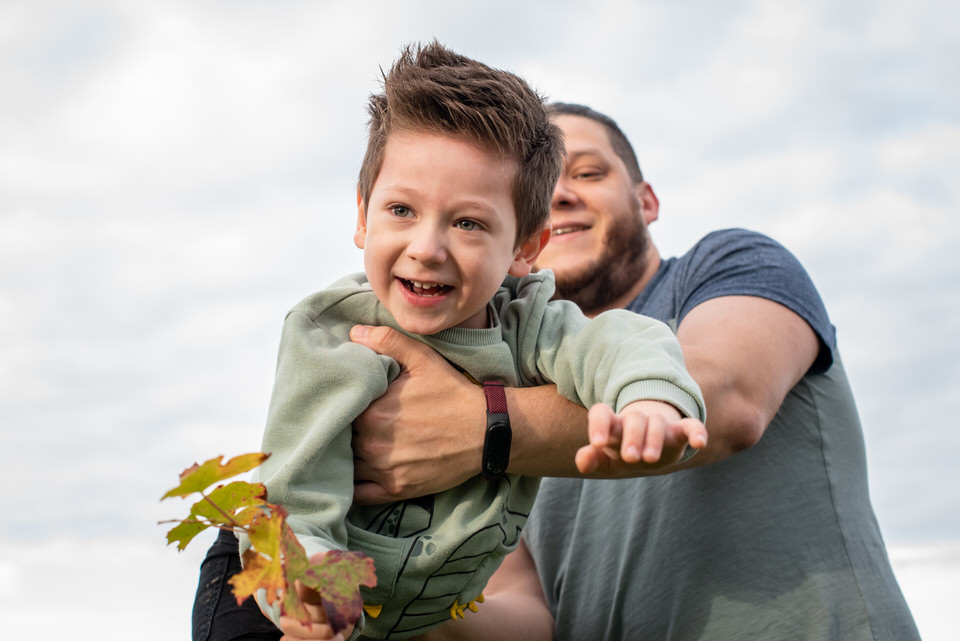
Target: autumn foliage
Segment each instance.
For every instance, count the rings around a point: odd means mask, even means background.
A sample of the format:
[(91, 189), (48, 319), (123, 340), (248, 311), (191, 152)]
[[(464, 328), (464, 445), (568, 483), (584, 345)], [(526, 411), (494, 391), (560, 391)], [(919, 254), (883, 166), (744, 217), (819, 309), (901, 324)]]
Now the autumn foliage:
[(266, 489), (262, 484), (236, 481), (207, 490), (213, 484), (257, 468), (269, 455), (261, 453), (251, 453), (235, 457), (224, 463), (222, 456), (189, 467), (180, 474), (180, 484), (166, 493), (161, 499), (199, 494), (201, 498), (193, 504), (186, 518), (173, 521), (179, 523), (167, 533), (168, 544), (177, 543), (178, 550), (183, 550), (201, 532), (212, 526), (247, 535), (252, 546), (243, 555), (244, 570), (230, 579), (238, 605), (262, 588), (268, 603), (279, 604), (283, 614), (309, 626), (310, 618), (295, 588), (297, 582), (319, 592), (329, 623), (336, 633), (355, 623), (360, 617), (362, 605), (358, 589), (360, 585), (372, 587), (376, 584), (373, 561), (361, 553), (335, 550), (327, 553), (320, 562), (310, 563), (304, 549), (287, 523), (287, 514), (281, 505), (268, 503)]

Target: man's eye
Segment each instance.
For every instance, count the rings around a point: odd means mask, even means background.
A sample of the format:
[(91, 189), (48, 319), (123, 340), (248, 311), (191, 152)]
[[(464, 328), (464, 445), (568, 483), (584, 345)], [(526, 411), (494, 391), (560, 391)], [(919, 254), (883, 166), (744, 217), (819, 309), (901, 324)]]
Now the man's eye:
[(406, 218), (412, 216), (412, 212), (408, 207), (401, 205), (395, 205), (390, 208), (390, 211), (396, 216), (402, 218)]
[(475, 221), (467, 219), (463, 219), (465, 220), (460, 220), (455, 223), (455, 227), (464, 231), (476, 231), (481, 229), (480, 225)]

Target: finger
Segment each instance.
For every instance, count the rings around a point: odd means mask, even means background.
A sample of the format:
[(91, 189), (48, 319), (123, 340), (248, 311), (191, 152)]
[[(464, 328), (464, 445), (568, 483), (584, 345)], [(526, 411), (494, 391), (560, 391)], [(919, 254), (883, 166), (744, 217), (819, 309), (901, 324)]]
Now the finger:
[(590, 444), (596, 447), (614, 445), (620, 440), (620, 420), (611, 407), (603, 403), (596, 403), (588, 410), (588, 436)]
[(375, 482), (361, 482), (354, 485), (354, 502), (361, 505), (372, 505), (388, 503), (395, 500), (391, 494), (381, 485)]
[(292, 618), (284, 616), (280, 618), (280, 627), (286, 638), (293, 639), (331, 639), (333, 636), (333, 630), (331, 626), (326, 623), (313, 622), (308, 626), (303, 625), (298, 621)]
[(660, 460), (662, 453), (667, 424), (664, 418), (657, 413), (648, 417), (646, 424), (642, 454), (643, 461), (647, 463), (654, 463)]
[(622, 413), (620, 417), (622, 435), (619, 451), (620, 458), (626, 463), (636, 463), (641, 461), (645, 438), (648, 427), (648, 417), (645, 413), (635, 410)]
[(583, 474), (590, 474), (598, 469), (602, 455), (601, 450), (591, 445), (581, 447), (576, 453), (575, 458), (575, 463), (579, 472)]
[(687, 442), (693, 447), (699, 449), (706, 447), (708, 437), (708, 433), (704, 425), (700, 420), (692, 418), (682, 419), (680, 424), (687, 437)]
[(351, 328), (350, 335), (352, 341), (365, 346), (380, 354), (388, 356), (400, 363), (403, 368), (411, 369), (432, 358), (439, 358), (431, 348), (389, 327), (360, 325), (356, 325)]

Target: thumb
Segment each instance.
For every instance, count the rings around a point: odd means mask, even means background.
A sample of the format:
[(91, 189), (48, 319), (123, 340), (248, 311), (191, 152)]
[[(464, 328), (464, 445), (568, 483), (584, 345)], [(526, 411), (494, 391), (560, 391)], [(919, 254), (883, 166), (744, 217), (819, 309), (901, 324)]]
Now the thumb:
[(379, 326), (355, 325), (350, 329), (350, 337), (353, 342), (368, 347), (379, 354), (391, 357), (399, 363), (404, 369), (412, 369), (427, 360), (440, 357), (431, 348), (389, 327)]

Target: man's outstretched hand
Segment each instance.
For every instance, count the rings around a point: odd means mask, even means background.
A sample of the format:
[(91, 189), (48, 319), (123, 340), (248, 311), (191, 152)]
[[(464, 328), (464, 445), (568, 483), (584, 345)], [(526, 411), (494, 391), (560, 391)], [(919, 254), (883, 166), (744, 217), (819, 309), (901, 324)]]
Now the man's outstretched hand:
[(357, 325), (351, 331), (351, 340), (395, 360), (403, 367), (400, 376), (389, 385), (387, 392), (368, 407), (354, 422), (353, 447), (355, 459), (355, 500), (362, 504), (375, 504), (432, 494), (454, 487), (479, 474), (485, 426), (485, 404), (482, 390), (455, 369), (431, 348), (390, 328)]

